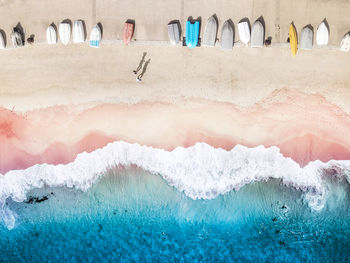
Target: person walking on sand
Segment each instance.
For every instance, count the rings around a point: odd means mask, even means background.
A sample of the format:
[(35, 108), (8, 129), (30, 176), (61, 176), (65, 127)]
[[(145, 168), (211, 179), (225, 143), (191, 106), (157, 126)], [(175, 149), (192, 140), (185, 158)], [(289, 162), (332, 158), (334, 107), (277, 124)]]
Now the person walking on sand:
[(145, 61), (145, 56), (148, 54), (145, 52), (143, 52), (143, 55), (141, 60), (140, 61), (138, 66), (136, 70), (133, 70), (133, 73), (136, 75), (140, 69), (141, 69), (143, 64)]
[(141, 73), (141, 74), (138, 75), (136, 79), (136, 81), (140, 82), (143, 76), (147, 69), (149, 62), (150, 64), (151, 59), (148, 59), (145, 63), (145, 64)]

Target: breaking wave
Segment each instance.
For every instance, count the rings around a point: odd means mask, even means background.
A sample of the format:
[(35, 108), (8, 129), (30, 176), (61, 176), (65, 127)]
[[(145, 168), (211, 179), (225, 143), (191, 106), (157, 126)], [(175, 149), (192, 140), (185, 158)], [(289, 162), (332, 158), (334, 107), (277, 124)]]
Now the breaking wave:
[(245, 185), (257, 181), (265, 181), (271, 179), (280, 179), (283, 184), (301, 190), (304, 194), (304, 199), (313, 210), (321, 210), (327, 198), (327, 187), (324, 181), (324, 175), (344, 177), (350, 183), (350, 161), (330, 161), (326, 163), (319, 161), (312, 162), (303, 168), (290, 158), (284, 157), (280, 152), (279, 148), (275, 147), (266, 148), (262, 146), (251, 148), (240, 145), (235, 146), (230, 152), (220, 148), (214, 148), (207, 144), (200, 143), (188, 148), (179, 147), (170, 152), (165, 150), (118, 141), (89, 153), (84, 152), (78, 155), (74, 162), (64, 165), (38, 164), (24, 170), (14, 170), (0, 176), (0, 216), (9, 230), (15, 226), (16, 216), (6, 205), (6, 200), (10, 198), (17, 202), (25, 202), (27, 193), (34, 188), (51, 187), (68, 187), (85, 191), (93, 185), (109, 169), (120, 165), (125, 166), (135, 165), (153, 174), (159, 174), (166, 180), (169, 185), (174, 187), (192, 199), (212, 199), (233, 190), (238, 190)]

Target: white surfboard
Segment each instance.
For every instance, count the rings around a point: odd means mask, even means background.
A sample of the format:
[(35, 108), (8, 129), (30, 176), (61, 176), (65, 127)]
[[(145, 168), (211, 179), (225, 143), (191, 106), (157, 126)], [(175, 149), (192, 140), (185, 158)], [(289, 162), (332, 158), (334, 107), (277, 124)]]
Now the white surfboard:
[(85, 40), (85, 35), (84, 28), (82, 20), (75, 20), (73, 24), (73, 43), (83, 43)]
[(256, 48), (260, 48), (264, 46), (264, 28), (262, 23), (258, 20), (256, 20), (253, 25), (252, 27), (251, 38), (251, 47)]
[(67, 45), (69, 43), (71, 34), (71, 27), (69, 23), (62, 22), (59, 26), (59, 33), (60, 39), (63, 45)]
[(349, 52), (350, 50), (350, 32), (348, 33), (347, 33), (344, 37), (341, 42), (340, 49), (341, 51), (345, 52)]
[(101, 30), (99, 25), (97, 23), (92, 29), (90, 35), (90, 47), (99, 48), (100, 43), (102, 36)]
[(313, 41), (313, 32), (311, 28), (307, 26), (303, 28), (300, 35), (300, 39), (299, 43), (300, 49), (306, 50), (310, 50), (312, 49)]
[(202, 45), (205, 46), (211, 47), (215, 46), (216, 39), (217, 33), (217, 22), (214, 16), (211, 16), (208, 20), (207, 24), (206, 25), (203, 37)]
[(3, 34), (0, 32), (0, 49), (5, 49), (6, 47), (5, 46), (5, 42)]
[(178, 23), (170, 23), (172, 24), (168, 24), (168, 32), (169, 40), (172, 46), (173, 45), (177, 45), (179, 43), (180, 39), (180, 31)]
[(234, 29), (228, 19), (224, 24), (222, 28), (221, 46), (222, 49), (227, 50), (231, 50), (233, 46), (234, 40)]
[(57, 33), (55, 29), (51, 24), (47, 29), (46, 33), (47, 39), (47, 43), (50, 44), (56, 44), (57, 42)]
[(245, 45), (249, 45), (248, 44), (250, 40), (250, 30), (248, 22), (244, 21), (239, 23), (238, 24), (238, 30), (241, 42), (242, 41)]
[(318, 28), (317, 30), (316, 41), (317, 45), (320, 46), (324, 46), (328, 44), (329, 38), (329, 31), (325, 23), (326, 22), (322, 22)]

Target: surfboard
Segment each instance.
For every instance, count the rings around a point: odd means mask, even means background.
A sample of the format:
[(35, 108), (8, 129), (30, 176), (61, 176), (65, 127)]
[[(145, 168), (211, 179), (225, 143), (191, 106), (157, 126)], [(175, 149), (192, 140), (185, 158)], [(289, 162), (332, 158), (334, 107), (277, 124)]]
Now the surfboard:
[(24, 44), (22, 36), (19, 32), (15, 32), (15, 31), (11, 34), (11, 38), (14, 48), (20, 47), (24, 46)]
[(198, 45), (199, 37), (199, 32), (200, 22), (198, 21), (197, 20), (194, 24), (194, 28), (192, 32), (193, 34), (192, 42), (192, 46), (195, 47)]
[(123, 34), (123, 41), (125, 45), (128, 45), (130, 42), (134, 32), (134, 25), (131, 23), (126, 22), (124, 25)]
[(47, 41), (48, 44), (56, 44), (57, 42), (57, 33), (55, 29), (51, 24), (47, 29), (46, 33)]
[(60, 39), (63, 45), (67, 45), (69, 43), (71, 34), (71, 27), (69, 23), (62, 22), (59, 26), (59, 33)]
[(0, 31), (0, 49), (5, 49), (6, 48), (5, 43), (4, 37), (2, 33)]
[(224, 24), (222, 30), (221, 44), (221, 48), (225, 50), (231, 50), (233, 46), (234, 40), (234, 29), (228, 19)]
[(296, 30), (294, 25), (292, 22), (290, 25), (289, 31), (290, 45), (291, 51), (294, 57), (295, 56), (296, 56), (297, 51), (298, 47), (298, 43)]
[(178, 23), (170, 23), (172, 24), (168, 24), (168, 32), (169, 40), (172, 45), (175, 45), (179, 43), (180, 39), (180, 29)]
[(186, 44), (189, 48), (193, 48), (197, 46), (198, 45), (199, 31), (199, 25), (200, 25), (199, 21), (195, 21), (195, 23), (190, 23), (192, 22), (188, 21), (186, 23)]
[(311, 50), (313, 45), (313, 33), (312, 29), (307, 26), (303, 28), (300, 35), (300, 49), (309, 50)]
[(203, 37), (203, 43), (202, 41), (203, 46), (213, 47), (215, 45), (217, 33), (217, 26), (218, 28), (217, 22), (214, 16), (211, 16), (208, 20), (207, 24), (206, 25)]
[(348, 33), (347, 33), (344, 37), (341, 42), (340, 49), (341, 51), (345, 52), (349, 52), (350, 48), (350, 32)]
[(90, 33), (90, 40), (89, 38), (90, 47), (99, 48), (100, 43), (102, 36), (101, 30), (99, 25), (97, 23), (92, 29)]
[(251, 38), (251, 47), (256, 48), (260, 48), (264, 46), (264, 28), (262, 23), (258, 20), (256, 20), (253, 25), (252, 27)]
[(250, 40), (250, 30), (249, 25), (247, 21), (242, 21), (244, 22), (239, 22), (237, 26), (238, 26), (238, 30), (240, 39), (245, 45), (249, 45), (248, 44)]
[(81, 43), (85, 42), (85, 33), (84, 29), (83, 22), (82, 20), (75, 20), (73, 24), (73, 43)]
[(329, 31), (325, 23), (326, 22), (322, 22), (319, 26), (317, 30), (316, 38), (316, 42), (318, 46), (324, 46), (328, 44), (329, 38)]

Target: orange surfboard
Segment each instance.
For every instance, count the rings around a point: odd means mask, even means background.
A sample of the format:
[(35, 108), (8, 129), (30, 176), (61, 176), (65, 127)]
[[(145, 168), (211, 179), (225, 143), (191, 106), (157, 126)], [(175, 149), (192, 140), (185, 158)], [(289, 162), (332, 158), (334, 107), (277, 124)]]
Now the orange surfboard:
[(126, 23), (124, 24), (123, 35), (123, 42), (127, 45), (129, 44), (133, 35), (134, 31), (134, 25), (131, 23)]

